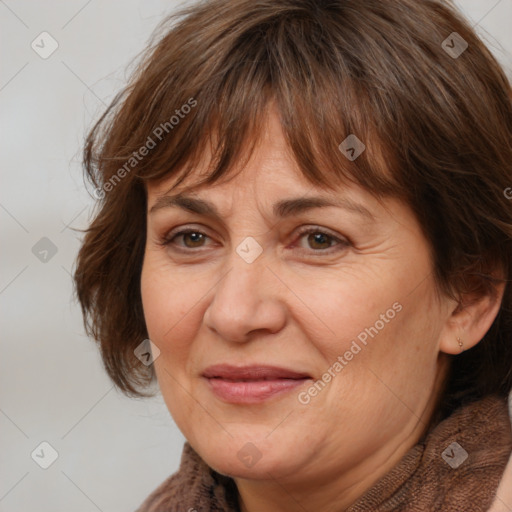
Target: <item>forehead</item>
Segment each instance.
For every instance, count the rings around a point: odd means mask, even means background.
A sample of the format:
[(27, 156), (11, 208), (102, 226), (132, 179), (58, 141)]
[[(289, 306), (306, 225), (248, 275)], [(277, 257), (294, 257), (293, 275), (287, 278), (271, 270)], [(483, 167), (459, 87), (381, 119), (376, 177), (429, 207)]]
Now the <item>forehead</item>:
[(244, 164), (237, 163), (214, 183), (207, 185), (199, 185), (197, 184), (208, 176), (212, 163), (212, 153), (211, 144), (206, 144), (200, 158), (198, 165), (189, 171), (183, 180), (179, 180), (180, 173), (156, 182), (147, 182), (148, 197), (156, 197), (170, 193), (207, 191), (213, 188), (229, 189), (233, 192), (239, 189), (240, 185), (255, 185), (258, 181), (296, 187), (297, 188), (325, 190), (326, 187), (314, 185), (304, 176), (296, 162), (284, 136), (278, 111), (272, 104), (265, 120), (265, 124), (259, 135), (249, 161)]
[[(218, 216), (232, 210), (233, 201), (237, 196), (241, 199), (240, 204), (246, 204), (254, 196), (258, 204), (264, 205), (278, 217), (307, 210), (317, 206), (329, 206), (328, 203), (341, 203), (342, 207), (370, 218), (375, 218), (370, 212), (383, 206), (383, 198), (377, 198), (359, 185), (324, 167), (321, 171), (328, 176), (328, 183), (313, 183), (301, 170), (283, 132), (279, 111), (275, 103), (270, 102), (262, 126), (255, 140), (255, 146), (247, 162), (237, 162), (214, 182), (208, 184), (202, 183), (212, 172), (212, 143), (217, 142), (214, 137), (210, 144), (205, 144), (197, 164), (192, 168), (187, 170), (182, 180), (182, 173), (176, 173), (156, 182), (147, 181), (148, 213), (167, 206), (177, 206), (192, 211)], [(189, 208), (191, 197), (206, 200), (209, 204), (195, 202), (194, 206)]]
[[(235, 207), (247, 212), (251, 208), (262, 206), (274, 217), (284, 218), (303, 213), (317, 208), (336, 207), (370, 220), (374, 221), (376, 208), (375, 200), (363, 189), (352, 184), (330, 189), (323, 188), (310, 184), (287, 157), (282, 154), (269, 156), (264, 154), (262, 158), (256, 158), (239, 173), (219, 183), (197, 185), (191, 176), (187, 177), (190, 184), (184, 183), (177, 185), (166, 183), (162, 184), (159, 191), (154, 190), (148, 205), (148, 214), (152, 215), (163, 210), (174, 208), (218, 219), (231, 216)], [(264, 145), (260, 148), (264, 153)]]

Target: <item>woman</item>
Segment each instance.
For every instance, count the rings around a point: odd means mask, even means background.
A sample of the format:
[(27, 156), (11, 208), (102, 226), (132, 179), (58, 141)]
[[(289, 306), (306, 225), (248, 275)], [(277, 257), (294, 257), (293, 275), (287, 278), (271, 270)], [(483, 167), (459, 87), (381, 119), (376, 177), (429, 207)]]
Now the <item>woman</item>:
[(140, 506), (139, 511), (434, 511), (484, 511), (503, 498), (497, 491), (512, 451), (512, 434), (506, 399), (512, 387), (512, 201), (512, 109), (510, 84), (496, 61), (456, 9), (441, 1), (309, 0), (212, 0), (184, 9), (152, 44), (131, 81), (90, 133), (85, 150), (85, 166), (100, 203), (78, 256), (75, 280), (87, 330), (99, 342), (106, 369), (117, 386), (127, 394), (140, 396), (155, 377), (171, 415), (187, 440), (179, 472), (169, 478)]

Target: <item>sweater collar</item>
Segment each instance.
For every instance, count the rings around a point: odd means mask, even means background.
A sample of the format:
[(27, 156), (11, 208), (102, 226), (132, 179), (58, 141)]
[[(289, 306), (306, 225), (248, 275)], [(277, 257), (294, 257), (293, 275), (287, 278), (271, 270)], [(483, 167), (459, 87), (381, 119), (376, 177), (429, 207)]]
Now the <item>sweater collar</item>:
[[(512, 450), (512, 434), (506, 397), (488, 396), (482, 399), (462, 406), (448, 417), (431, 428), (418, 444), (408, 451), (395, 467), (380, 479), (355, 502), (345, 512), (374, 512), (442, 510), (446, 512), (458, 512), (462, 510), (487, 511), (490, 507)], [(204, 462), (187, 441), (183, 449), (179, 470), (160, 485), (145, 501), (136, 512), (172, 512), (176, 511), (219, 512), (239, 512), (238, 495), (234, 480), (215, 471)]]

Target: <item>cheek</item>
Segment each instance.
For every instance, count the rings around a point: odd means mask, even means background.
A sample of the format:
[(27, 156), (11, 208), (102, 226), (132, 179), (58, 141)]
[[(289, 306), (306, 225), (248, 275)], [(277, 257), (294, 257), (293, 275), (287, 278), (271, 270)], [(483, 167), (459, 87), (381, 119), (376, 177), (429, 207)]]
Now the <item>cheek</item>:
[(163, 398), (175, 422), (182, 431), (187, 431), (187, 420), (194, 411), (194, 401), (190, 401), (190, 390), (184, 391), (188, 388), (187, 371), (191, 353), (191, 343), (195, 336), (197, 325), (198, 299), (205, 293), (199, 293), (196, 288), (192, 291), (161, 265), (147, 258), (144, 263), (141, 276), (141, 294), (145, 320), (149, 337), (158, 347), (160, 351), (160, 355), (153, 364)]
[(174, 326), (178, 323), (179, 319), (184, 317), (186, 312), (186, 300), (187, 294), (186, 290), (182, 290), (181, 293), (177, 293), (178, 284), (171, 280), (168, 273), (162, 271), (150, 260), (146, 259), (142, 270), (141, 281), (141, 295), (145, 321), (150, 339), (154, 340), (162, 351), (163, 347), (161, 343), (165, 337), (173, 332)]
[(294, 292), (308, 308), (302, 307), (293, 315), (307, 338), (321, 355), (324, 367), (316, 368), (321, 372), (330, 367), (342, 356), (347, 362), (347, 367), (342, 370), (346, 374), (356, 375), (362, 365), (368, 365), (379, 375), (398, 384), (410, 380), (426, 381), (430, 378), (435, 369), (436, 353), (436, 338), (439, 334), (438, 310), (435, 299), (433, 278), (428, 278), (428, 259), (417, 257), (415, 267), (405, 265), (402, 260), (390, 266), (390, 260), (366, 266), (359, 271), (339, 272), (335, 279), (324, 280), (306, 276), (294, 281)]
[[(353, 340), (359, 340), (359, 346), (364, 347), (365, 340), (371, 340), (376, 328), (379, 336), (389, 330), (389, 326), (400, 320), (400, 304), (396, 304), (399, 297), (400, 280), (388, 278), (388, 282), (383, 282), (383, 275), (391, 276), (393, 272), (370, 272), (366, 269), (360, 273), (340, 271), (333, 280), (333, 273), (325, 280), (307, 276), (293, 283), (294, 294), (301, 299), (296, 302), (299, 309), (293, 315), (295, 320), (301, 323), (301, 328), (308, 338), (316, 344), (318, 350), (323, 354), (326, 364), (349, 349)], [(310, 285), (314, 282), (315, 286)]]
[(156, 259), (147, 258), (144, 263), (141, 278), (141, 293), (144, 315), (149, 337), (159, 347), (166, 365), (184, 369), (191, 345), (202, 322), (202, 301), (206, 300), (205, 295), (210, 287), (205, 281), (191, 279), (192, 275), (184, 276), (175, 270), (172, 272)]

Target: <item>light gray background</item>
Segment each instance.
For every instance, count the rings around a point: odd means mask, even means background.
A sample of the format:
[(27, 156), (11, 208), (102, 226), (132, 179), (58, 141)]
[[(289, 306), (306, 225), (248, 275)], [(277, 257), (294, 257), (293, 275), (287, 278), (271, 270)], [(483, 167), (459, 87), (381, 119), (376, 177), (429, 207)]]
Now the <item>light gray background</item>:
[[(83, 184), (80, 161), (84, 133), (126, 81), (125, 68), (144, 47), (149, 35), (163, 16), (176, 8), (178, 2), (158, 0), (88, 0), (56, 1), (0, 0), (0, 46), (2, 53), (0, 73), (0, 160), (1, 164), (0, 219), (2, 241), (0, 277), (0, 312), (2, 353), (0, 369), (0, 512), (83, 512), (123, 512), (134, 510), (159, 483), (177, 469), (184, 440), (160, 397), (148, 400), (130, 400), (115, 390), (105, 374), (95, 344), (84, 336), (79, 306), (73, 302), (70, 274), (79, 245), (79, 235), (69, 228), (86, 228), (94, 204)], [(460, 5), (512, 78), (512, 0), (459, 0)], [(60, 456), (46, 471), (38, 466), (30, 455), (43, 440), (49, 442)], [(48, 59), (42, 59), (31, 47), (31, 43), (42, 31), (48, 31), (60, 46)], [(46, 262), (40, 261), (31, 250), (43, 236), (51, 240), (58, 252)]]

